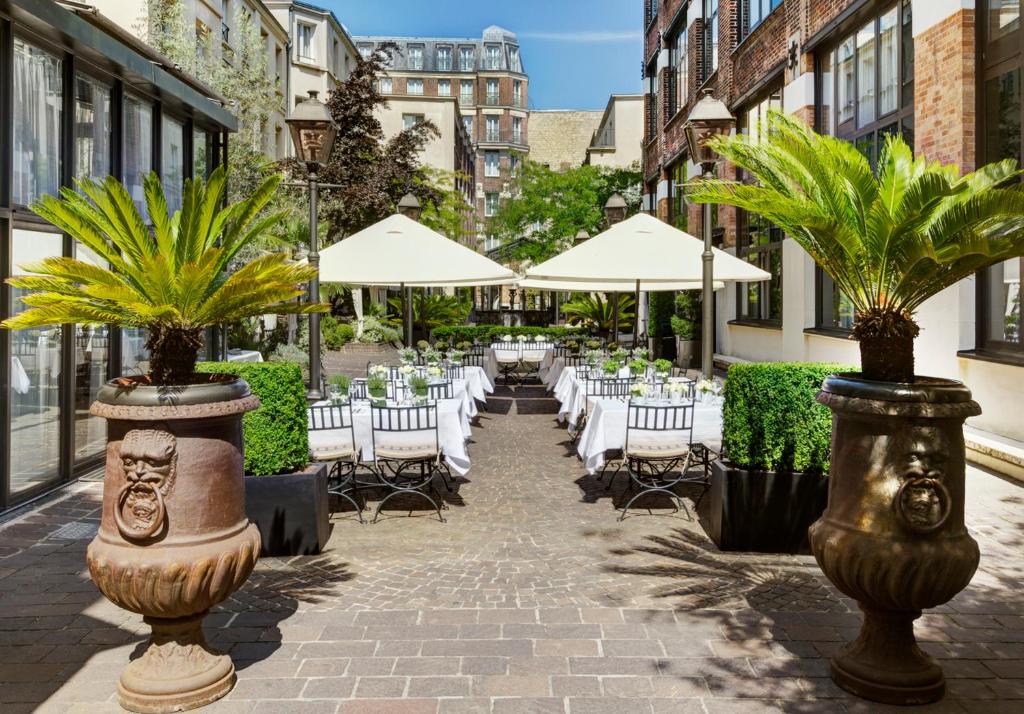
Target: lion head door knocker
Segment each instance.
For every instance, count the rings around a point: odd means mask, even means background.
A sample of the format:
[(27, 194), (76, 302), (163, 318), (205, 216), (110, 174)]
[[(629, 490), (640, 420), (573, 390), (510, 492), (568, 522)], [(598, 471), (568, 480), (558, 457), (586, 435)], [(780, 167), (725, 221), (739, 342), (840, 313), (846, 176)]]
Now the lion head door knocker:
[(177, 455), (175, 437), (169, 433), (157, 430), (132, 430), (127, 433), (121, 443), (121, 461), (125, 482), (118, 495), (114, 513), (116, 523), (121, 534), (125, 539), (134, 540), (150, 538), (159, 532), (166, 522), (166, 508), (164, 500), (174, 486)]
[(940, 436), (935, 430), (924, 428), (915, 428), (909, 449), (905, 452), (901, 476), (901, 484), (895, 495), (893, 502), (898, 518), (906, 529), (918, 534), (930, 534), (940, 529), (949, 518), (953, 500), (943, 482), (946, 456)]

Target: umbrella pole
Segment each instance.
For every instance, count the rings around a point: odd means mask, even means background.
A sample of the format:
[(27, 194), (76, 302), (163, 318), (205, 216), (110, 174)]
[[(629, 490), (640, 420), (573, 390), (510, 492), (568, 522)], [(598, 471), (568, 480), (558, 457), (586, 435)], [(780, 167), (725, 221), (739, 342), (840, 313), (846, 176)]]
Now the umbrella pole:
[(636, 282), (635, 292), (634, 315), (633, 335), (632, 346), (635, 351), (638, 341), (640, 309), (640, 282), (639, 278)]
[(405, 284), (401, 282), (400, 287), (402, 298), (403, 321), (405, 342), (406, 347), (411, 347), (413, 343), (413, 338), (411, 288), (406, 288)]
[(617, 343), (619, 331), (619, 292), (614, 292), (612, 297), (614, 314), (613, 312), (612, 338), (612, 342)]
[[(713, 266), (714, 255), (712, 248), (712, 213), (713, 207), (709, 204), (703, 204), (703, 231), (704, 249), (702, 255), (703, 278), (702, 286), (702, 375), (704, 379), (710, 380), (713, 375), (714, 305)], [(704, 179), (712, 178), (710, 171), (705, 171)]]

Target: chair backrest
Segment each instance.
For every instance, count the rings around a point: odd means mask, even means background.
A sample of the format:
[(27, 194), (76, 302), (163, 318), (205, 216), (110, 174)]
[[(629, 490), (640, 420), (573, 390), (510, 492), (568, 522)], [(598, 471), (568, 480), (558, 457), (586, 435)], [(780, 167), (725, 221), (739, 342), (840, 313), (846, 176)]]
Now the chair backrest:
[(351, 403), (336, 405), (315, 405), (307, 408), (307, 426), (309, 431), (322, 431), (342, 429), (352, 429), (353, 421)]
[(627, 407), (627, 424), (625, 448), (628, 452), (631, 440), (646, 443), (654, 439), (663, 444), (675, 443), (688, 448), (692, 440), (694, 411), (693, 404), (669, 405), (660, 404), (654, 405), (638, 404), (630, 401)]
[(630, 389), (633, 383), (632, 378), (607, 377), (601, 379), (595, 380), (599, 386), (599, 392), (595, 396), (610, 398), (627, 399), (630, 395)]
[(371, 438), (375, 453), (378, 447), (403, 443), (403, 435), (419, 433), (428, 439), (432, 439), (435, 453), (439, 451), (437, 408), (436, 403), (416, 406), (379, 406), (371, 405)]
[(563, 358), (566, 366), (579, 367), (587, 365), (585, 355), (574, 355), (566, 354)]
[(351, 403), (338, 405), (315, 405), (307, 408), (307, 424), (309, 447), (312, 458), (316, 460), (318, 456), (337, 457), (339, 452), (358, 453), (358, 448), (355, 436), (354, 424)]
[(450, 378), (443, 381), (428, 384), (428, 399), (435, 401), (441, 399), (453, 399), (453, 384)]
[(367, 381), (365, 378), (356, 378), (351, 381), (349, 389), (349, 396), (354, 399), (364, 400), (369, 398), (368, 392)]
[(464, 366), (472, 366), (483, 367), (484, 363), (484, 354), (481, 347), (480, 351), (473, 350), (465, 353), (462, 361)]
[(450, 365), (446, 368), (445, 377), (450, 380), (459, 379), (465, 380), (465, 367), (462, 365)]

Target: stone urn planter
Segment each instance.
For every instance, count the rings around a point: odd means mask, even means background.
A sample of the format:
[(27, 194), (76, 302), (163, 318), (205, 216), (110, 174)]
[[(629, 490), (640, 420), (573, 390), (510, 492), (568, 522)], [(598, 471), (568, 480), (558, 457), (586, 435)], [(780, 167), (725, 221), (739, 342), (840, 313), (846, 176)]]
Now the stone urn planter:
[(108, 437), (101, 526), (86, 555), (91, 577), (104, 595), (120, 607), (141, 614), (153, 630), (146, 652), (125, 667), (117, 687), (122, 707), (139, 712), (173, 712), (203, 706), (225, 695), (234, 685), (235, 673), (231, 659), (208, 648), (201, 625), (207, 611), (241, 586), (254, 567), (260, 548), (260, 534), (244, 513), (242, 415), (260, 405), (244, 380), (214, 375), (207, 383), (164, 388), (124, 378), (105, 384), (90, 411), (108, 420)]
[(911, 384), (870, 381), (836, 374), (825, 380), (817, 399), (833, 411), (832, 457), (828, 508), (809, 530), (811, 548), (822, 570), (839, 590), (857, 601), (864, 615), (860, 635), (832, 659), (832, 677), (841, 687), (865, 699), (894, 704), (922, 704), (942, 698), (945, 686), (942, 670), (934, 660), (917, 647), (912, 625), (924, 609), (944, 604), (968, 585), (979, 563), (979, 548), (964, 526), (965, 452), (962, 428), (965, 418), (981, 413), (968, 388), (956, 381), (922, 378)]

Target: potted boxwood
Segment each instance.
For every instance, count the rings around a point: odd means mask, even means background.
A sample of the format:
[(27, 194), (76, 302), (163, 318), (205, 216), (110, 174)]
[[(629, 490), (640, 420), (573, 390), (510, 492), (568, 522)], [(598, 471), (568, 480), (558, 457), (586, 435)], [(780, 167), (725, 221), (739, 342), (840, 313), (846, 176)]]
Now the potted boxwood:
[(301, 369), (297, 364), (285, 362), (251, 363), (198, 363), (197, 368), (201, 373), (234, 375), (244, 380), (261, 403), (259, 408), (246, 414), (243, 419), (244, 436), (245, 508), (248, 519), (258, 527), (261, 539), (260, 554), (264, 556), (285, 556), (317, 554), (326, 545), (330, 532), (328, 482), (329, 462), (312, 462), (308, 439), (306, 390)]
[(280, 185), (280, 177), (269, 178), (244, 201), (223, 207), (227, 174), (219, 167), (207, 180), (185, 180), (182, 207), (171, 217), (159, 178), (153, 172), (143, 181), (150, 226), (142, 217), (127, 189), (110, 176), (101, 183), (88, 180), (37, 201), (31, 209), (96, 255), (107, 267), (69, 258), (50, 258), (22, 268), (33, 275), (11, 279), (10, 285), (35, 292), (23, 299), (29, 309), (2, 324), (12, 329), (64, 324), (106, 324), (146, 329), (150, 361), (147, 375), (115, 379), (101, 388), (91, 413), (108, 419), (104, 503), (99, 533), (86, 550), (89, 571), (101, 593), (121, 607), (144, 615), (153, 632), (147, 649), (123, 669), (118, 686), (120, 703), (127, 709), (152, 712), (190, 709), (218, 699), (231, 689), (236, 678), (230, 658), (208, 648), (201, 623), (210, 607), (223, 600), (246, 580), (259, 554), (259, 533), (244, 514), (242, 415), (260, 406), (245, 381), (232, 376), (196, 374), (196, 361), (206, 328), (268, 313), (281, 314), (327, 309), (295, 300), (316, 269), (288, 262), (282, 253), (261, 257), (230, 274), (227, 268), (243, 246), (265, 235), (284, 215), (263, 213)]
[(913, 313), (927, 298), (993, 264), (1024, 254), (1024, 194), (1016, 161), (1006, 159), (960, 177), (960, 168), (917, 159), (901, 137), (887, 136), (874, 169), (853, 144), (817, 134), (797, 119), (773, 112), (763, 142), (739, 136), (712, 139), (708, 146), (758, 181), (759, 185), (714, 180), (691, 183), (687, 194), (696, 202), (732, 205), (756, 213), (779, 226), (813, 257), (856, 308), (853, 336), (859, 340), (862, 374), (828, 376), (817, 398), (833, 411), (833, 455), (828, 508), (810, 530), (811, 547), (822, 570), (841, 591), (857, 600), (865, 616), (860, 636), (832, 659), (832, 678), (846, 690), (873, 700), (903, 705), (938, 700), (946, 691), (941, 667), (916, 646), (912, 625), (923, 609), (942, 605), (968, 585), (976, 569), (980, 551), (963, 523), (965, 454), (962, 422), (981, 411), (962, 382), (915, 375), (913, 345), (919, 330)]
[(824, 378), (833, 373), (847, 370), (839, 365), (807, 363), (750, 363), (731, 366), (725, 385), (722, 440), (723, 458), (713, 463), (708, 495), (704, 500), (705, 530), (721, 550), (784, 553), (808, 552), (807, 529), (823, 512), (827, 499), (827, 478), (830, 454), (831, 416), (829, 410), (814, 399)]
[(409, 378), (408, 385), (416, 397), (421, 398), (426, 398), (428, 395), (428, 382), (425, 377), (416, 375)]
[(671, 329), (676, 341), (676, 364), (685, 369), (691, 366), (697, 347), (697, 331), (696, 327), (699, 316), (699, 300), (690, 291), (682, 291), (675, 298), (675, 313), (670, 318)]
[(370, 375), (367, 380), (367, 391), (371, 399), (377, 402), (383, 402), (386, 398), (386, 391), (387, 381), (384, 377), (376, 375)]

